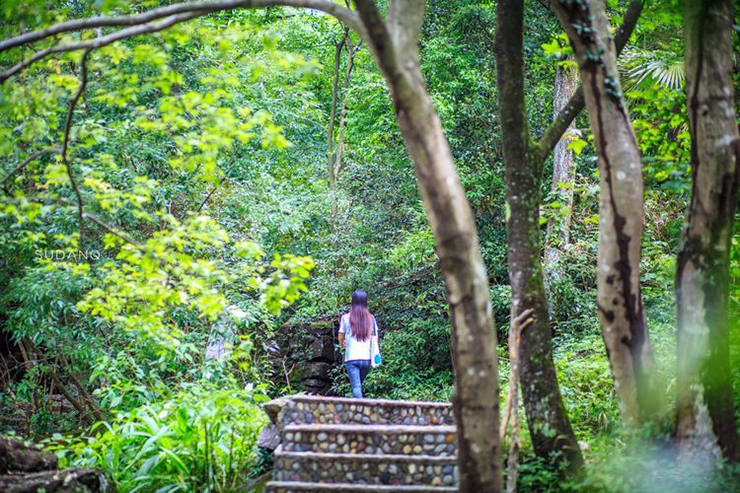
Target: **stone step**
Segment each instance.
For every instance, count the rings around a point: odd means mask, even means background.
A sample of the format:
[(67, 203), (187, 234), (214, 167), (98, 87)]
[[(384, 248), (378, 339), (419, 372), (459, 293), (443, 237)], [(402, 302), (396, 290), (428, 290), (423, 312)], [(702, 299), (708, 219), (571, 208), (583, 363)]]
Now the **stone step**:
[(365, 485), (350, 483), (324, 483), (272, 481), (267, 484), (265, 491), (267, 493), (284, 493), (303, 492), (307, 491), (314, 492), (394, 492), (421, 493), (438, 493), (457, 492), (459, 488), (455, 487), (410, 485), (399, 486), (393, 485)]
[(428, 402), (398, 401), (378, 399), (329, 398), (325, 397), (304, 395), (295, 395), (288, 398), (285, 402), (282, 417), (283, 425), (298, 424), (385, 424), (408, 425), (455, 425), (451, 404), (439, 402)]
[(337, 425), (321, 424), (303, 425), (289, 425), (284, 427), (282, 451), (287, 452), (305, 452), (384, 455), (392, 454), (401, 455), (409, 455), (456, 456), (456, 427), (444, 425), (430, 426), (375, 425)]
[(274, 457), (274, 470), (273, 481), (295, 481), (376, 485), (410, 486), (414, 485), (453, 486), (458, 483), (457, 460), (455, 456), (403, 455), (385, 455), (300, 452), (282, 452), (279, 448)]

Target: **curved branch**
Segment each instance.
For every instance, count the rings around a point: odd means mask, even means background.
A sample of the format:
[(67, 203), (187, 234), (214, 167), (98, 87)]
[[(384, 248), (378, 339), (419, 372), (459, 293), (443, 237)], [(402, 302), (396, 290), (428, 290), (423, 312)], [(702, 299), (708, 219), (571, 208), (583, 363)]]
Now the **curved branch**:
[[(59, 34), (84, 30), (93, 28), (140, 25), (176, 14), (201, 10), (210, 11), (213, 7), (210, 2), (199, 2), (197, 3), (187, 3), (171, 5), (138, 14), (115, 17), (107, 17), (101, 16), (82, 19), (77, 19), (53, 25), (49, 27), (20, 35), (15, 37), (0, 41), (0, 52), (47, 38)], [(217, 2), (216, 5), (243, 3), (243, 1), (233, 1), (226, 2)]]
[(87, 219), (91, 221), (104, 229), (115, 236), (119, 237), (121, 239), (130, 244), (141, 246), (142, 244), (124, 233), (116, 228), (110, 225), (101, 219), (97, 216), (87, 212), (83, 212), (83, 218)]
[(119, 26), (137, 26), (161, 19), (183, 14), (191, 15), (195, 17), (218, 11), (228, 10), (238, 8), (257, 8), (273, 6), (284, 6), (314, 9), (337, 18), (349, 26), (363, 37), (365, 30), (357, 14), (348, 8), (335, 3), (329, 0), (223, 0), (210, 2), (187, 2), (154, 9), (140, 14), (112, 17), (102, 16), (68, 21), (53, 25), (43, 29), (23, 34), (15, 37), (0, 41), (0, 52), (47, 38), (59, 34), (95, 28)]
[(7, 194), (7, 190), (5, 187), (8, 180), (18, 173), (24, 170), (27, 165), (38, 158), (48, 154), (52, 154), (60, 151), (59, 148), (54, 147), (40, 150), (35, 152), (30, 155), (22, 162), (2, 179), (0, 184)]
[[(544, 161), (557, 144), (572, 122), (585, 106), (585, 100), (582, 83), (577, 89), (568, 102), (563, 108), (552, 123), (546, 130), (539, 142), (537, 144), (537, 151), (539, 156), (540, 162)], [(631, 35), (642, 12), (644, 5), (644, 0), (633, 0), (628, 7), (622, 24), (616, 33), (614, 39), (617, 57), (619, 56), (626, 45)]]
[(207, 12), (196, 12), (194, 13), (181, 14), (169, 17), (159, 22), (146, 24), (141, 25), (121, 30), (106, 36), (96, 38), (92, 40), (52, 47), (38, 52), (7, 70), (0, 74), (0, 84), (4, 83), (8, 78), (16, 74), (38, 61), (52, 54), (73, 51), (84, 50), (91, 51), (108, 45), (116, 41), (142, 34), (157, 32), (172, 26), (173, 25), (209, 13)]
[(87, 85), (87, 58), (92, 48), (85, 51), (80, 62), (81, 74), (80, 84), (77, 91), (71, 100), (65, 123), (61, 157), (66, 169), (68, 177), (70, 181), (77, 199), (78, 214), (80, 233), (80, 241), (82, 241), (83, 213), (83, 201), (78, 187), (74, 179), (72, 169), (67, 156), (72, 121), (75, 108)]

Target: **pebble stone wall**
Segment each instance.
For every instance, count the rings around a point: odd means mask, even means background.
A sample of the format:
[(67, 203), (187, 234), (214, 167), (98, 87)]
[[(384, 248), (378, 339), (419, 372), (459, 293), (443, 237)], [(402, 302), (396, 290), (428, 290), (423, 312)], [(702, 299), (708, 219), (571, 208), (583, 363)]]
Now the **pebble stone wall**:
[(274, 401), (270, 415), (280, 428), (281, 444), (275, 452), (273, 479), (265, 491), (272, 493), (287, 493), (295, 491), (365, 491), (452, 492), (457, 491), (458, 478), (456, 432), (451, 406), (444, 403), (436, 403), (315, 397), (298, 395)]
[(431, 403), (420, 404), (401, 401), (395, 403), (391, 401), (376, 401), (381, 403), (359, 402), (351, 403), (346, 400), (304, 400), (289, 401), (283, 411), (283, 425), (296, 424), (386, 424), (409, 425), (455, 425), (451, 407), (447, 404)]
[(417, 454), (439, 456), (456, 456), (456, 441), (455, 428), (446, 426), (430, 427), (422, 427), (383, 425), (359, 427), (326, 425), (322, 427), (313, 427), (306, 425), (285, 427), (284, 433), (285, 441), (283, 450), (287, 452), (316, 452), (358, 454), (401, 454), (406, 455)]
[(434, 486), (451, 486), (457, 484), (457, 467), (455, 458), (429, 458), (411, 461), (408, 457), (376, 460), (361, 460), (351, 457), (335, 457), (333, 461), (320, 461), (307, 456), (298, 457), (287, 455), (276, 458), (274, 479), (280, 481), (302, 481), (340, 483), (350, 483), (366, 485), (407, 485), (422, 484)]

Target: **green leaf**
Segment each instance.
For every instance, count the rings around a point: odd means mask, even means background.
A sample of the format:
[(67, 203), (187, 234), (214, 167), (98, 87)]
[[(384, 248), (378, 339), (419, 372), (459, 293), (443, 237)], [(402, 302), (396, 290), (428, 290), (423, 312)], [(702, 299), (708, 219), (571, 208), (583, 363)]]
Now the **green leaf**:
[(583, 150), (588, 143), (586, 141), (579, 138), (572, 138), (568, 145), (566, 149), (572, 150), (576, 155), (580, 155)]

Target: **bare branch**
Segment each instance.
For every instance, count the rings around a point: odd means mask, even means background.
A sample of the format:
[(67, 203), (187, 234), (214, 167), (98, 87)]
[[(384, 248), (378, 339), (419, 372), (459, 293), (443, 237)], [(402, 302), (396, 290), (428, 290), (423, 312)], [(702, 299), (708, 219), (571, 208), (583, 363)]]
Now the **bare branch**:
[(38, 61), (52, 54), (82, 50), (90, 51), (96, 49), (106, 46), (116, 41), (142, 34), (157, 32), (176, 24), (206, 14), (201, 12), (181, 14), (167, 18), (159, 22), (140, 25), (118, 31), (109, 35), (96, 38), (92, 40), (51, 47), (37, 52), (33, 55), (0, 74), (0, 84), (4, 83), (8, 78), (16, 74)]
[[(537, 144), (537, 150), (541, 163), (550, 154), (572, 122), (585, 106), (585, 100), (582, 83), (579, 85), (576, 91), (551, 124), (546, 130), (539, 142)], [(633, 0), (628, 7), (622, 24), (616, 33), (614, 39), (617, 56), (621, 54), (629, 39), (643, 10), (644, 4), (644, 0)]]
[(62, 160), (66, 168), (67, 174), (77, 198), (78, 214), (80, 233), (80, 242), (82, 239), (83, 215), (83, 201), (78, 187), (75, 181), (71, 166), (68, 159), (67, 154), (69, 144), (70, 132), (75, 108), (79, 100), (87, 85), (87, 57), (92, 49), (88, 49), (84, 52), (80, 62), (81, 74), (81, 80), (77, 91), (70, 102), (70, 106), (66, 117), (61, 155)]
[(141, 243), (135, 240), (121, 231), (105, 222), (97, 216), (87, 212), (82, 213), (83, 218), (90, 220), (110, 233), (120, 238), (130, 244), (141, 246)]
[(227, 178), (227, 176), (224, 176), (219, 182), (217, 186), (214, 186), (212, 190), (210, 192), (201, 203), (197, 210), (199, 213), (211, 197), (216, 191), (224, 182)]
[(94, 28), (138, 25), (182, 13), (200, 11), (211, 12), (216, 5), (224, 6), (228, 4), (238, 4), (244, 1), (231, 1), (223, 2), (202, 2), (177, 4), (155, 9), (138, 14), (115, 17), (107, 17), (101, 16), (82, 19), (77, 19), (53, 25), (49, 27), (4, 40), (0, 42), (0, 52), (47, 38), (59, 34), (84, 30)]
[(155, 9), (140, 14), (111, 17), (104, 16), (73, 20), (53, 25), (49, 27), (4, 40), (0, 42), (0, 52), (47, 38), (57, 34), (80, 31), (93, 28), (120, 26), (137, 26), (161, 19), (170, 19), (185, 15), (185, 19), (180, 18), (177, 22), (219, 11), (241, 8), (260, 8), (272, 6), (284, 6), (314, 9), (335, 17), (343, 22), (361, 35), (365, 36), (365, 30), (357, 14), (348, 8), (335, 3), (329, 0), (223, 0), (212, 2), (188, 2)]
[(30, 155), (14, 169), (7, 175), (3, 178), (0, 184), (7, 193), (9, 193), (5, 187), (10, 178), (24, 170), (27, 165), (33, 161), (45, 155), (59, 152), (61, 149), (54, 147), (40, 150), (35, 152)]
[(545, 132), (537, 145), (537, 149), (540, 162), (544, 161), (553, 150), (573, 121), (585, 106), (585, 99), (583, 86), (581, 82), (571, 97)]

